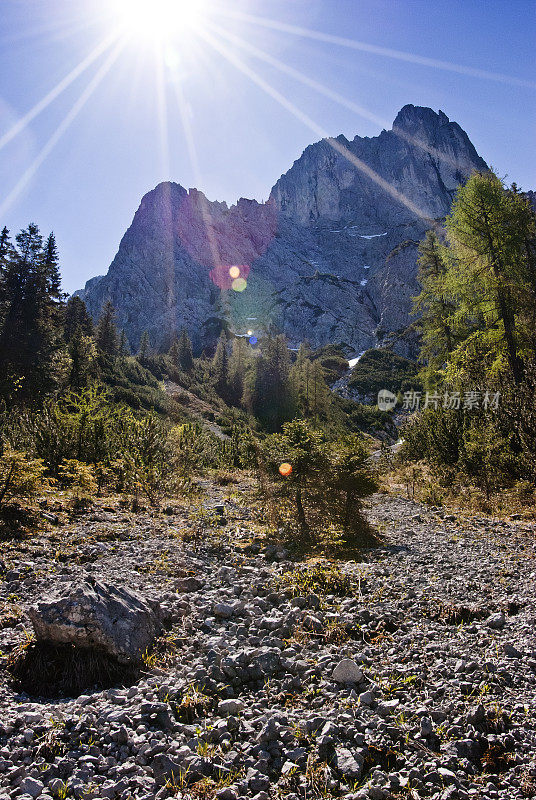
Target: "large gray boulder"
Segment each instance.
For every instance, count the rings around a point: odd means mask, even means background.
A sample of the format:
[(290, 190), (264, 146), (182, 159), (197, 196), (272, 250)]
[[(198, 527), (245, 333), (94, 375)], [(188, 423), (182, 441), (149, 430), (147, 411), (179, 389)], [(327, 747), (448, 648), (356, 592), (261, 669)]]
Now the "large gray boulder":
[(93, 581), (87, 581), (77, 585), (71, 585), (62, 596), (46, 596), (28, 611), (35, 633), (37, 641), (56, 645), (71, 644), (81, 648), (97, 649), (115, 658), (122, 663), (138, 662), (162, 630), (161, 618), (156, 605), (146, 600), (138, 594), (127, 589)]

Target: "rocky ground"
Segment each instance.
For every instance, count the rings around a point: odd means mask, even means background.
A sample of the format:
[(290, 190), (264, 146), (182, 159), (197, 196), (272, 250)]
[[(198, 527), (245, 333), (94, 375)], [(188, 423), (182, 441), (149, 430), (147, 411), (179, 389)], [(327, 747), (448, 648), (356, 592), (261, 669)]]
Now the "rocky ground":
[[(0, 798), (170, 798), (318, 798), (524, 798), (536, 796), (536, 653), (534, 597), (536, 542), (534, 525), (517, 520), (502, 522), (483, 517), (460, 518), (398, 497), (375, 495), (367, 513), (383, 535), (383, 546), (367, 552), (364, 562), (339, 561), (333, 571), (316, 562), (296, 564), (281, 547), (264, 541), (244, 483), (228, 489), (205, 485), (205, 499), (167, 509), (167, 513), (131, 512), (104, 505), (73, 521), (64, 516), (46, 532), (17, 543), (3, 543), (0, 585), (0, 648), (2, 652), (0, 698)], [(168, 629), (133, 681), (101, 690), (87, 687), (80, 696), (46, 698), (22, 693), (11, 684), (5, 667), (32, 630), (26, 609), (54, 592), (61, 593), (92, 579), (136, 591), (162, 608)]]

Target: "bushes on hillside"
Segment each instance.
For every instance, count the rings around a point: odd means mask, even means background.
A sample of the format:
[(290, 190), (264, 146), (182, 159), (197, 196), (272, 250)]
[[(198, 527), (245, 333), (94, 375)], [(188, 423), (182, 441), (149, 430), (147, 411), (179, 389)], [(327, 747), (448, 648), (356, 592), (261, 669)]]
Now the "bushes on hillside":
[(378, 392), (382, 389), (390, 390), (396, 394), (411, 390), (420, 390), (421, 382), (418, 376), (418, 365), (411, 361), (398, 355), (387, 349), (374, 349), (366, 352), (354, 368), (348, 386), (352, 390), (359, 393), (364, 402), (376, 402)]

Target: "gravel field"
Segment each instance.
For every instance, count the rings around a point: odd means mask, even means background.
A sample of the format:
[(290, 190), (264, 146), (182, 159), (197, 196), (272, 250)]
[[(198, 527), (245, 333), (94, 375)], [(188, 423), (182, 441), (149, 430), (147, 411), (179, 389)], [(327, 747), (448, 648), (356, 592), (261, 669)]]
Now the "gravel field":
[[(369, 499), (367, 515), (383, 536), (383, 546), (366, 552), (364, 562), (339, 561), (330, 570), (317, 561), (294, 563), (282, 547), (268, 542), (255, 532), (255, 514), (233, 486), (233, 494), (210, 485), (202, 512), (194, 505), (176, 506), (161, 514), (102, 506), (73, 521), (62, 517), (44, 533), (19, 542), (4, 542), (0, 563), (0, 798), (158, 798), (323, 798), (418, 798), (511, 800), (536, 797), (536, 645), (535, 626), (536, 530), (533, 523), (458, 516), (397, 497), (378, 494)], [(96, 585), (134, 591), (159, 613), (166, 629), (138, 674), (99, 690), (87, 685), (79, 696), (40, 696), (13, 685), (7, 667), (33, 630), (27, 610), (35, 604)]]

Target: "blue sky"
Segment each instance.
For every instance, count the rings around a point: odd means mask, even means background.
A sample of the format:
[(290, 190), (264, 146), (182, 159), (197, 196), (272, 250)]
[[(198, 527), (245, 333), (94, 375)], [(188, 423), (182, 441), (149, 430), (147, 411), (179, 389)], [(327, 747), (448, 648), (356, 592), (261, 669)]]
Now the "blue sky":
[[(166, 179), (202, 189), (210, 199), (234, 202), (241, 196), (266, 199), (274, 182), (318, 135), (265, 91), (267, 86), (330, 135), (377, 135), (406, 102), (441, 109), (466, 130), (481, 155), (502, 175), (526, 188), (536, 188), (536, 169), (533, 157), (536, 119), (534, 57), (536, 34), (536, 3), (532, 0), (208, 0), (198, 33), (182, 29), (156, 49), (142, 34), (131, 35), (111, 64), (113, 42), (50, 103), (0, 149), (0, 225), (7, 224), (12, 233), (34, 220), (45, 233), (53, 229), (59, 242), (65, 290), (73, 291), (94, 275), (105, 273), (144, 193)], [(2, 16), (0, 32), (0, 141), (40, 101), (119, 25), (125, 20), (115, 13), (114, 0), (0, 0)], [(303, 29), (468, 68), (459, 71), (311, 38)], [(373, 119), (363, 117), (276, 68), (275, 59), (368, 111)], [(286, 30), (263, 26), (258, 18), (278, 21)], [(253, 55), (254, 47), (269, 55), (270, 64)], [(259, 76), (263, 88), (251, 80), (252, 71)], [(237, 57), (248, 74), (237, 69)]]

